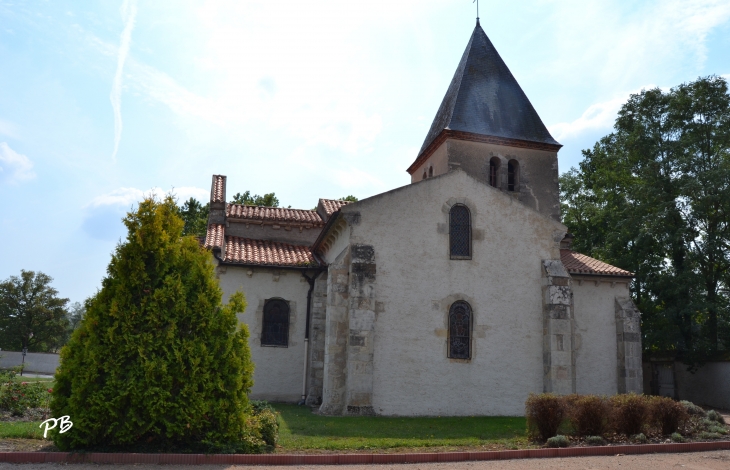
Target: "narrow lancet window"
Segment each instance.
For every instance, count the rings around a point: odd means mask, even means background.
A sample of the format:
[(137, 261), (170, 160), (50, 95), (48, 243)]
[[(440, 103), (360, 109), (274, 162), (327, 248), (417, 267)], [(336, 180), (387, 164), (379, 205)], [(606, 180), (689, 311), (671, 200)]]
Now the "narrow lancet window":
[(471, 327), (472, 318), (471, 308), (467, 302), (461, 301), (457, 301), (451, 305), (449, 312), (449, 334), (448, 357), (456, 359), (470, 359)]
[(429, 178), (432, 177), (433, 177), (433, 167), (431, 167), (433, 166), (429, 167), (428, 174)]
[(519, 176), (519, 163), (515, 160), (510, 160), (508, 164), (508, 191), (512, 191), (511, 192), (519, 190), (519, 184), (518, 180)]
[(263, 320), (263, 329), (261, 339), (261, 346), (271, 346), (288, 347), (289, 317), (290, 312), (289, 305), (284, 299), (268, 299), (264, 305)]
[(471, 228), (470, 213), (468, 208), (461, 204), (456, 204), (450, 208), (450, 251), (451, 259), (471, 259)]
[(500, 161), (498, 157), (494, 157), (490, 160), (489, 175), (489, 184), (493, 187), (499, 187), (499, 175)]

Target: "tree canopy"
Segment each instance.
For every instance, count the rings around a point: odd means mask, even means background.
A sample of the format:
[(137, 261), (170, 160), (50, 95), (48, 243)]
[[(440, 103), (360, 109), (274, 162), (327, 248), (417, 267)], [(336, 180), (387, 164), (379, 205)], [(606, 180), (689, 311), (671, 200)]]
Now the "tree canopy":
[(246, 451), (257, 450), (262, 444), (254, 421), (250, 419), (247, 395), (252, 385), (253, 366), (248, 345), (248, 330), (245, 324), (239, 326), (236, 314), (245, 311), (245, 298), (240, 292), (232, 295), (227, 305), (221, 304), (222, 294), (215, 277), (209, 253), (192, 237), (182, 236), (183, 226), (174, 200), (168, 196), (163, 202), (148, 198), (124, 219), (129, 235), (116, 248), (99, 292), (86, 302), (86, 315), (62, 352), (51, 404), (53, 416), (70, 415), (73, 422), (72, 432), (54, 434), (55, 445), (64, 450), (92, 448), (217, 451), (224, 447)]
[(251, 195), (250, 191), (246, 191), (243, 193), (236, 193), (230, 202), (234, 204), (248, 205), (272, 207), (279, 207), (279, 201), (274, 192), (265, 194), (263, 196), (257, 195)]
[(726, 80), (714, 75), (664, 91), (660, 89), (645, 90), (632, 96), (621, 108), (612, 133), (602, 139), (591, 149), (583, 151), (584, 161), (560, 178), (563, 221), (575, 236), (575, 249), (636, 273), (632, 291), (642, 315), (643, 344), (647, 353), (672, 353), (694, 366), (730, 351), (730, 300), (728, 292), (730, 259), (730, 99)]
[(50, 285), (53, 279), (44, 273), (22, 270), (20, 277), (12, 276), (0, 284), (0, 345), (2, 349), (19, 351), (25, 348), (32, 352), (54, 352), (64, 344), (68, 323), (66, 306), (70, 299), (58, 298), (58, 291)]

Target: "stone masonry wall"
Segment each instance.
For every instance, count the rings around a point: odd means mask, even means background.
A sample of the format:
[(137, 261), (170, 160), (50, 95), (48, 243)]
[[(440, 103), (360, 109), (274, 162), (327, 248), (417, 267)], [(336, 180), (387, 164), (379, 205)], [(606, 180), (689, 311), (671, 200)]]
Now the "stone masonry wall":
[(375, 253), (372, 245), (354, 244), (351, 248), (349, 318), (349, 330), (347, 360), (348, 372), (348, 389), (346, 413), (358, 415), (374, 415), (372, 404), (373, 394), (373, 367), (375, 312), (376, 308), (375, 287), (376, 274)]
[(327, 281), (328, 276), (326, 272), (319, 274), (315, 282), (315, 286), (312, 295), (312, 299), (310, 333), (310, 344), (309, 373), (306, 403), (309, 406), (319, 406), (322, 402), (322, 392), (324, 372), (325, 341), (326, 323)]
[(545, 283), (543, 290), (543, 342), (544, 392), (560, 394), (570, 394), (576, 392), (575, 367), (575, 327), (573, 317), (573, 298), (571, 278), (560, 260), (543, 260)]
[(629, 297), (623, 298), (616, 297), (615, 302), (617, 353), (617, 367), (618, 393), (627, 393), (634, 392), (639, 394), (643, 392), (642, 353), (640, 327), (640, 313)]
[(347, 247), (329, 266), (327, 280), (326, 324), (324, 352), (322, 403), (319, 412), (328, 415), (341, 415), (345, 406), (347, 383), (347, 347), (349, 328), (348, 308), (349, 304), (349, 275), (350, 251)]

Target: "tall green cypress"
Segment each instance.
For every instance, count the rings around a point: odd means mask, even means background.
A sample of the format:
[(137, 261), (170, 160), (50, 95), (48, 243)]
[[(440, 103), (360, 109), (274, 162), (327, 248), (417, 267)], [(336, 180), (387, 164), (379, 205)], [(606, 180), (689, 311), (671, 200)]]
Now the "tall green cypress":
[(136, 212), (130, 212), (124, 220), (129, 232), (126, 240), (118, 244), (99, 292), (87, 301), (85, 319), (62, 352), (51, 407), (53, 417), (69, 416), (74, 426), (62, 434), (55, 429), (54, 440), (59, 449), (213, 450), (223, 448), (254, 451), (258, 442), (255, 421), (248, 416), (248, 393), (252, 385), (253, 366), (250, 356), (247, 326), (238, 324), (236, 313), (244, 311), (246, 304), (242, 293), (234, 294), (227, 305), (222, 305), (222, 293), (214, 276), (212, 258), (192, 236), (182, 237), (183, 224), (172, 197), (160, 202), (150, 198), (140, 203)]

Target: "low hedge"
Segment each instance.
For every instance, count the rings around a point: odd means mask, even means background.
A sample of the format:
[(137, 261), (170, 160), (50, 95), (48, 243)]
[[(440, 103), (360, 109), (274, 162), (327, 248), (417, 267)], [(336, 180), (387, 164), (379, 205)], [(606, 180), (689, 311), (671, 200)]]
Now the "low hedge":
[(676, 434), (687, 437), (694, 436), (699, 437), (728, 431), (720, 415), (713, 411), (707, 413), (701, 408), (687, 401), (678, 402), (667, 397), (650, 396), (633, 394), (620, 394), (609, 397), (593, 395), (570, 395), (560, 396), (548, 393), (530, 395), (525, 404), (528, 434), (531, 438), (544, 442), (558, 435), (571, 435), (587, 439), (589, 435), (593, 441), (613, 435), (619, 435), (635, 441), (637, 436), (669, 436)]

